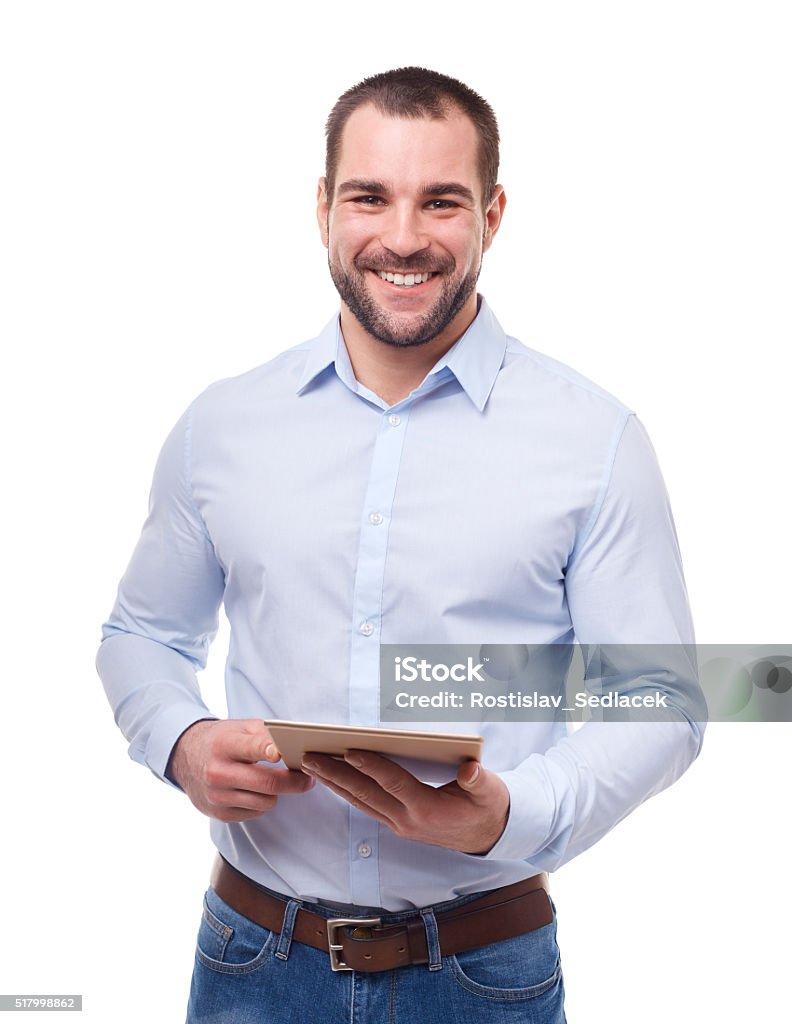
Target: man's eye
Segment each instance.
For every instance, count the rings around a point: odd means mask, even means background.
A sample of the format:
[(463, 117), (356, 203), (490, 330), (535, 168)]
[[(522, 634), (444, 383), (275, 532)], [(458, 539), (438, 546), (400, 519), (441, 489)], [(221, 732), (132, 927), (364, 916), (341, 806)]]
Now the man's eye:
[(355, 197), (353, 201), (358, 204), (371, 206), (380, 205), (383, 201), (381, 197), (370, 195)]
[(438, 199), (434, 200), (430, 200), (427, 204), (428, 209), (440, 210), (451, 209), (457, 206), (456, 202), (442, 199)]

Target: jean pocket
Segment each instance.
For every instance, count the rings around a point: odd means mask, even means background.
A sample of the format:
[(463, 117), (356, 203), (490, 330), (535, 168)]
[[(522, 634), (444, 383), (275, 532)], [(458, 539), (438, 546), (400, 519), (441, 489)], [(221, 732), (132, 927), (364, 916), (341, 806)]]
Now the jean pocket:
[(524, 1000), (536, 998), (561, 985), (561, 963), (556, 938), (555, 921), (530, 933), (447, 957), (447, 961), (458, 984), (468, 992), (488, 998), (499, 998), (507, 1000)]
[(197, 940), (196, 955), (199, 961), (209, 969), (226, 974), (244, 974), (259, 969), (271, 960), (275, 933), (254, 923), (229, 906), (210, 888), (205, 895), (203, 912)]

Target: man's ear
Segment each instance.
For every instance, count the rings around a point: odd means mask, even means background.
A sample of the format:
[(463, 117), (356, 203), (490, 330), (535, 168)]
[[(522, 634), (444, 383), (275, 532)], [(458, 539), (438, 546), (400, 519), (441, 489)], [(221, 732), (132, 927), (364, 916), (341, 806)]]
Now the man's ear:
[(483, 237), (483, 251), (486, 252), (489, 248), (495, 235), (498, 231), (506, 204), (507, 199), (502, 185), (498, 184), (495, 188), (492, 199), (485, 212), (485, 229)]
[(317, 220), (323, 245), (327, 248), (329, 243), (328, 230), (329, 203), (327, 193), (327, 182), (325, 177), (321, 177), (318, 182), (317, 197)]

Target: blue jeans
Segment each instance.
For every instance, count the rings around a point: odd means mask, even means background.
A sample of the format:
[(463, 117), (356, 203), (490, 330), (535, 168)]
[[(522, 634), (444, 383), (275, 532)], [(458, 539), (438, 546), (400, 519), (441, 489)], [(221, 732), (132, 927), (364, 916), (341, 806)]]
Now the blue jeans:
[[(299, 904), (291, 903), (280, 935), (255, 924), (225, 904), (211, 888), (207, 891), (199, 933), (186, 1024), (458, 1024), (522, 1022), (526, 1024), (565, 1024), (563, 984), (554, 922), (522, 936), (448, 957), (435, 954), (435, 965), (408, 966), (389, 971), (369, 973), (331, 971), (328, 954), (291, 939), (290, 916)], [(383, 924), (414, 916), (413, 912), (383, 916)], [(311, 905), (311, 910), (330, 918), (339, 913)], [(469, 897), (441, 905), (444, 910), (469, 901)]]

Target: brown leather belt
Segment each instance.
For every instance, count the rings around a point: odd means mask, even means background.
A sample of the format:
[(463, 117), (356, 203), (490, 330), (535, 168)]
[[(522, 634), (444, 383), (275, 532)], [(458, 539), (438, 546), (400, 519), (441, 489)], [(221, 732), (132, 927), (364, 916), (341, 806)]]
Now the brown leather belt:
[[(294, 922), (293, 939), (328, 953), (332, 969), (368, 972), (388, 970), (411, 964), (426, 964), (429, 960), (425, 926), (420, 914), (400, 922), (382, 924), (379, 918), (322, 917), (301, 905)], [(443, 955), (454, 954), (521, 935), (551, 923), (553, 912), (547, 889), (547, 875), (543, 873), (497, 890), (457, 908), (436, 913), (440, 949)], [(274, 932), (281, 932), (287, 902), (264, 891), (218, 856), (210, 883), (218, 896), (240, 914), (262, 927)]]

